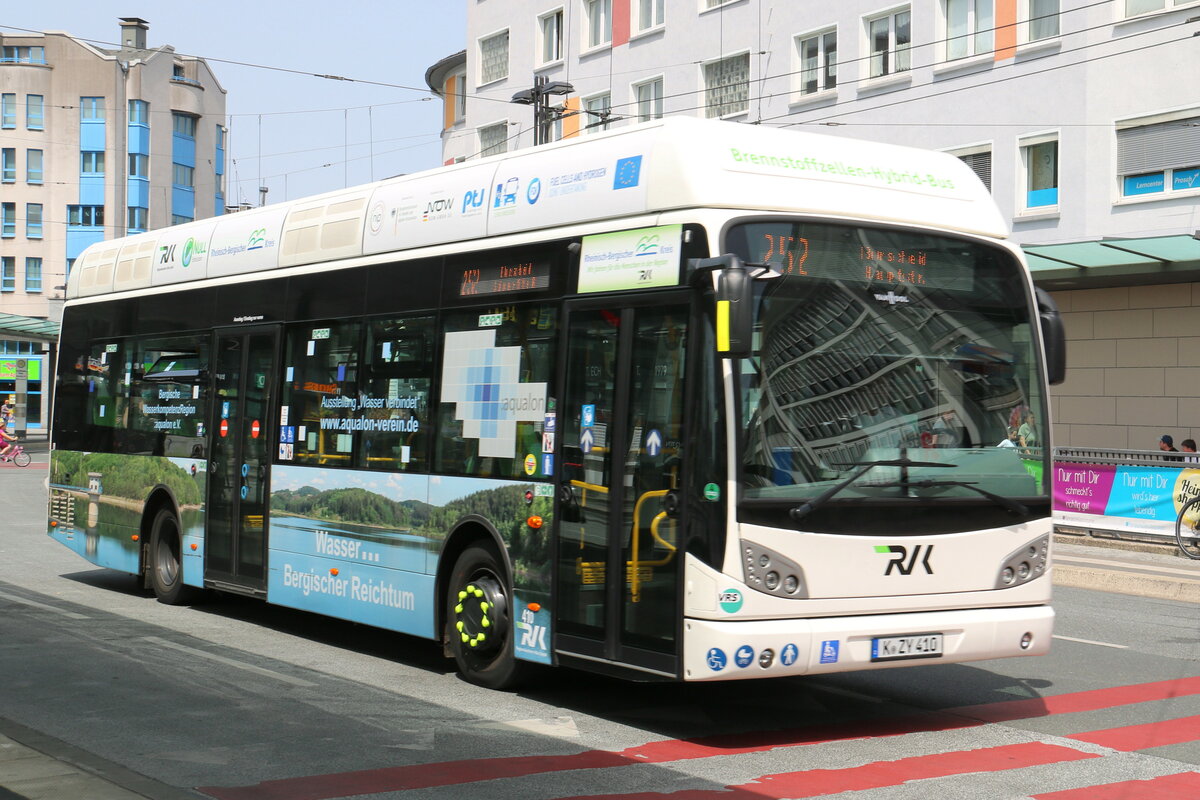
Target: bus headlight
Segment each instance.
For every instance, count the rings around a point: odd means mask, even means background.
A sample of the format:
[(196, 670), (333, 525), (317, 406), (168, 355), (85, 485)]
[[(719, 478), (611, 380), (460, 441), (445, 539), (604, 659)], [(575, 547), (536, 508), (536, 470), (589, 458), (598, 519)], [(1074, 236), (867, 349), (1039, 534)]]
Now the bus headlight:
[(808, 597), (802, 568), (793, 561), (759, 544), (743, 540), (743, 563), (746, 586), (761, 592), (775, 596), (790, 599), (800, 599)]
[(995, 586), (996, 590), (1018, 586), (1043, 575), (1048, 567), (1049, 534), (1023, 546), (1005, 558), (1000, 568)]

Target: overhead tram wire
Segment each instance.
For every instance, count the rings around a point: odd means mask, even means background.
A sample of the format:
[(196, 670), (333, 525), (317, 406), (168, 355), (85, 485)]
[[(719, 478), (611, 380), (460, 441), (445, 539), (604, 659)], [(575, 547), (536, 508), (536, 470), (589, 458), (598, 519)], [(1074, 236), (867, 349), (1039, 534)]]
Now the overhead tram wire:
[[(779, 126), (823, 124), (825, 120), (847, 115), (860, 113), (914, 101), (1022, 79), (1031, 76), (1143, 51), (1157, 47), (1191, 40), (1194, 36), (1190, 36), (1139, 46), (1076, 61), (1066, 64), (1059, 64), (1034, 72), (1026, 72), (1019, 75), (1010, 75), (995, 80), (956, 87), (939, 92), (915, 97), (905, 91), (905, 97), (894, 102), (867, 108), (846, 110), (817, 119), (785, 123)], [(1111, 40), (1059, 51), (1060, 56), (1115, 44)], [(787, 113), (743, 124), (763, 124), (796, 116), (798, 112)], [(709, 104), (703, 103), (663, 114), (668, 116), (686, 113), (707, 108)], [(704, 93), (707, 89), (700, 89), (667, 96), (663, 99), (693, 96)], [(875, 99), (869, 98), (854, 98), (838, 103), (838, 107)], [(1158, 32), (1166, 28), (1157, 28), (1130, 34), (1126, 39)], [(766, 94), (763, 98), (785, 97), (795, 93), (791, 90)], [(839, 87), (870, 81), (872, 77), (858, 80), (839, 83)], [(996, 66), (992, 69), (1009, 69), (1016, 66), (1015, 62)], [(853, 64), (863, 58), (847, 60), (838, 64)], [(1186, 24), (1192, 20), (1185, 20), (1166, 27), (1173, 27)], [(630, 107), (635, 103), (626, 103), (613, 108)], [(770, 79), (791, 76), (795, 72), (783, 74)], [(889, 123), (877, 123), (885, 128)], [(748, 102), (758, 98), (748, 97)], [(1080, 34), (1085, 30), (1071, 32)]]
[[(911, 44), (907, 48), (909, 52), (931, 47), (938, 46), (958, 37), (948, 37), (927, 42)], [(758, 82), (763, 84), (767, 82), (802, 74), (808, 70), (798, 69), (774, 75), (763, 76)], [(841, 71), (843, 67), (849, 67), (871, 59), (873, 55), (870, 54), (836, 62), (835, 66)], [(664, 100), (688, 97), (704, 94), (708, 89), (703, 88), (664, 95)], [(1060, 34), (1057, 38), (1084, 33), (1113, 26), (1108, 22)], [(697, 65), (703, 61), (692, 60), (671, 65), (647, 68), (639, 71), (653, 71), (675, 66)], [(1109, 0), (1102, 0), (1062, 12), (1059, 16), (1075, 11), (1109, 4)], [(748, 99), (763, 99), (791, 95), (795, 92), (790, 90), (763, 94)], [(1059, 52), (1067, 53), (1111, 43), (1107, 41)], [(996, 31), (1017, 26), (1019, 23), (996, 26), (978, 32)], [(837, 86), (848, 86), (872, 80), (871, 78), (840, 82)], [(707, 104), (677, 110), (671, 113), (678, 113), (706, 108)], [(637, 105), (635, 101), (612, 106), (615, 108), (631, 108)], [(1024, 21), (1027, 23), (1055, 15), (1044, 15)], [(1131, 37), (1153, 32), (1160, 28), (1131, 34)], [(592, 80), (602, 76), (592, 76), (577, 79), (581, 81)], [(764, 55), (766, 51), (750, 52), (750, 55)], [(845, 102), (857, 102), (859, 98), (855, 98)], [(996, 50), (992, 49), (985, 54), (994, 54)]]

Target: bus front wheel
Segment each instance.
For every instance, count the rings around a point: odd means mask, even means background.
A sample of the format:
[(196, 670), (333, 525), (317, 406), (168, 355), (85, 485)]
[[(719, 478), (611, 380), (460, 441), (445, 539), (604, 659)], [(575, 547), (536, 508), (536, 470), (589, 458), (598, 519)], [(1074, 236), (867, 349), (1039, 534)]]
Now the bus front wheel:
[(182, 540), (179, 522), (174, 512), (169, 509), (159, 509), (152, 526), (149, 551), (151, 585), (158, 601), (170, 605), (177, 605), (189, 602), (193, 595), (182, 579)]
[(522, 676), (524, 664), (517, 663), (513, 651), (512, 603), (500, 561), (491, 548), (475, 543), (458, 556), (447, 589), (447, 636), (460, 673), (467, 681), (489, 688), (502, 689), (514, 687)]

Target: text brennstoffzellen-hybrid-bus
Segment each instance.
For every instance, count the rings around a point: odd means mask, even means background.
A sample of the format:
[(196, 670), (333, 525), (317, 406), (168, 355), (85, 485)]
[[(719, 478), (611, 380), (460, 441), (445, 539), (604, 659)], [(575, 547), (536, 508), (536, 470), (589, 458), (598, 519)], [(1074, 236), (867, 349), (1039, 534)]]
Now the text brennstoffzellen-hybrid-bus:
[(510, 686), (530, 663), (563, 664), (644, 679), (711, 680), (809, 674), (1044, 653), (1050, 644), (1050, 494), (1043, 447), (998, 447), (1031, 411), (1046, 430), (1048, 379), (1062, 378), (1062, 336), (1056, 310), (1038, 294), (990, 196), (964, 163), (946, 154), (726, 123), (668, 120), (96, 244), (79, 257), (68, 284), (57, 370), (49, 534), (97, 565), (140, 575), (164, 603), (190, 602), (202, 589), (253, 595), (277, 604), (446, 642), (467, 679), (492, 687)]

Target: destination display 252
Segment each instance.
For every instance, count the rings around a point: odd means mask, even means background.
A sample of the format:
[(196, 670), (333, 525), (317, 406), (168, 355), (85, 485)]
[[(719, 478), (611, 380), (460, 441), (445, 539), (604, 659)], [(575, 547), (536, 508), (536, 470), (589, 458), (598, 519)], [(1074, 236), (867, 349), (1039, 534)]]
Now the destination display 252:
[(508, 264), (496, 264), (461, 268), (459, 272), (459, 297), (488, 297), (528, 291), (549, 288), (551, 268), (549, 263), (544, 261), (527, 261)]

